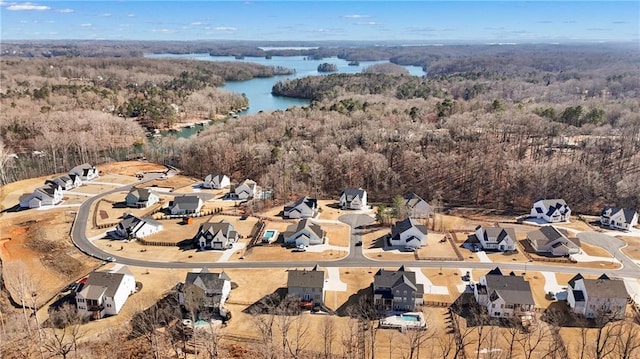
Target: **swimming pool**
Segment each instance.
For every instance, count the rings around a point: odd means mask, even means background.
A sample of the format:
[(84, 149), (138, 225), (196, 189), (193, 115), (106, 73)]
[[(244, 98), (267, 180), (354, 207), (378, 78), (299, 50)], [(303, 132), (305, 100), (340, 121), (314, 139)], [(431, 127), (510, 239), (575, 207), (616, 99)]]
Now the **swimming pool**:
[(269, 230), (265, 232), (264, 237), (264, 238), (268, 238), (269, 239), (273, 237), (275, 233), (275, 231), (271, 230)]
[(419, 322), (420, 320), (419, 316), (415, 315), (402, 314), (400, 317), (403, 321), (410, 322)]
[(270, 243), (275, 242), (279, 234), (277, 230), (266, 230), (262, 238), (262, 242), (265, 243)]

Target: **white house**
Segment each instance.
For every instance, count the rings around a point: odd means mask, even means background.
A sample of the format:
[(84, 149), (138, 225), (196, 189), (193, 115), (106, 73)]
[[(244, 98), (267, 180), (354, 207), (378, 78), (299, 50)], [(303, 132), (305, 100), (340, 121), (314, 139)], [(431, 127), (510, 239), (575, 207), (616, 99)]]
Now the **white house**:
[(141, 208), (146, 208), (151, 206), (159, 202), (159, 196), (153, 191), (147, 188), (139, 188), (133, 187), (125, 197), (125, 202), (128, 207)]
[(302, 218), (312, 218), (317, 215), (318, 211), (318, 206), (317, 199), (306, 196), (300, 198), (293, 203), (284, 207), (283, 213), (283, 217), (291, 219)]
[(36, 188), (32, 193), (22, 195), (19, 199), (19, 203), (20, 207), (25, 208), (38, 208), (44, 206), (50, 206), (55, 205), (61, 202), (63, 198), (62, 190), (60, 186), (55, 184), (49, 183), (48, 185), (41, 187)]
[(324, 302), (325, 293), (325, 289), (324, 285), (325, 281), (325, 272), (319, 269), (317, 265), (311, 270), (288, 270), (287, 281), (287, 288), (288, 294), (297, 296), (304, 302), (312, 302), (315, 304), (320, 304)]
[(625, 315), (626, 306), (629, 295), (623, 281), (611, 279), (604, 274), (597, 279), (586, 279), (580, 274), (578, 274), (568, 281), (567, 296), (567, 303), (572, 308), (573, 312), (588, 318), (596, 318), (600, 316), (605, 316), (609, 319), (622, 319)]
[(223, 221), (216, 223), (205, 223), (200, 226), (197, 233), (192, 240), (193, 244), (198, 246), (200, 250), (214, 249), (223, 250), (230, 248), (233, 244), (237, 242), (239, 236), (230, 223), (225, 221)]
[(623, 208), (613, 207), (606, 206), (602, 211), (600, 217), (600, 221), (603, 226), (608, 226), (613, 229), (628, 230), (637, 225), (638, 223), (638, 212), (636, 211)]
[(477, 226), (475, 232), (476, 237), (480, 243), (483, 249), (503, 251), (514, 251), (516, 244), (516, 237), (515, 230), (511, 228), (489, 227)]
[(414, 218), (408, 218), (397, 222), (391, 226), (391, 236), (389, 241), (391, 246), (396, 246), (406, 248), (419, 248), (426, 245), (427, 237), (427, 229), (425, 225), (419, 224)]
[(296, 246), (304, 246), (315, 245), (324, 243), (325, 237), (325, 233), (321, 226), (309, 219), (302, 219), (296, 224), (288, 226), (286, 232), (283, 233), (284, 241), (285, 243), (290, 244), (295, 243)]
[(157, 221), (149, 217), (139, 218), (131, 214), (126, 214), (122, 220), (118, 224), (115, 229), (116, 236), (121, 239), (131, 239), (142, 238), (156, 233), (163, 230), (163, 225)]
[(181, 215), (194, 214), (199, 213), (203, 205), (203, 201), (196, 195), (183, 195), (181, 196), (176, 196), (170, 205), (170, 213), (173, 215)]
[(343, 209), (348, 209), (359, 210), (367, 208), (367, 192), (361, 188), (357, 189), (345, 188), (341, 194), (339, 200), (340, 207)]
[(98, 172), (95, 166), (93, 166), (87, 163), (85, 163), (75, 167), (70, 170), (69, 174), (74, 174), (80, 176), (81, 181), (88, 181), (98, 177)]
[(220, 174), (210, 174), (205, 177), (203, 182), (202, 187), (212, 189), (222, 189), (230, 186), (230, 180), (228, 176)]
[(230, 193), (230, 197), (233, 199), (242, 200), (246, 200), (251, 199), (258, 195), (258, 187), (256, 182), (250, 179), (246, 179), (235, 187)]
[(409, 216), (413, 218), (429, 218), (433, 211), (433, 207), (424, 200), (415, 193), (410, 193), (405, 196), (405, 203), (407, 208), (409, 212)]
[(192, 309), (200, 310), (205, 309), (215, 311), (220, 311), (223, 307), (230, 294), (231, 288), (231, 281), (229, 276), (223, 271), (219, 273), (208, 272), (205, 268), (198, 273), (191, 272), (187, 273), (185, 281), (178, 293), (179, 303), (188, 307), (196, 306)]
[(564, 233), (553, 226), (545, 226), (537, 230), (527, 233), (527, 239), (535, 251), (540, 254), (556, 256), (565, 256), (580, 253), (580, 242), (578, 238), (568, 238)]
[(563, 199), (543, 199), (535, 202), (531, 211), (530, 216), (535, 218), (544, 219), (546, 222), (551, 223), (566, 222), (570, 220), (571, 210)]
[(490, 317), (502, 317), (506, 318), (515, 317), (530, 317), (534, 309), (534, 302), (530, 285), (522, 276), (510, 275), (503, 275), (499, 268), (495, 268), (485, 275), (480, 277), (480, 282), (474, 286), (474, 296), (478, 304), (485, 306)]
[(73, 180), (70, 175), (64, 175), (45, 181), (45, 184), (49, 184), (56, 185), (60, 187), (62, 191), (67, 191), (77, 187), (81, 185), (81, 181), (78, 176), (74, 176)]
[(126, 266), (116, 270), (108, 271), (96, 271), (91, 273), (86, 280), (86, 282), (79, 287), (76, 293), (76, 305), (79, 314), (84, 317), (90, 316), (94, 319), (99, 319), (107, 315), (117, 315), (120, 311), (129, 296), (135, 292), (136, 288), (135, 278)]

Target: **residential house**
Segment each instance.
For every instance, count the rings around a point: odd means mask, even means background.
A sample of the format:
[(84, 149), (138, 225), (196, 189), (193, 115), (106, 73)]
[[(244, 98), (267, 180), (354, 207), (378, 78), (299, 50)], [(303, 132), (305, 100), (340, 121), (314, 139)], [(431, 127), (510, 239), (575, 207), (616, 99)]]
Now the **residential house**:
[(293, 203), (284, 207), (283, 216), (286, 218), (294, 219), (301, 218), (310, 218), (315, 217), (318, 213), (318, 206), (317, 199), (306, 196), (300, 198)]
[(158, 202), (159, 202), (159, 196), (153, 191), (147, 188), (139, 188), (133, 187), (125, 197), (125, 202), (128, 207), (141, 208), (146, 208), (152, 206)]
[(388, 243), (392, 246), (396, 246), (404, 248), (412, 248), (416, 249), (426, 245), (427, 237), (427, 230), (426, 226), (421, 224), (416, 220), (412, 218), (408, 218), (397, 222), (391, 226), (391, 236)]
[(410, 311), (414, 311), (423, 304), (424, 288), (423, 284), (417, 283), (415, 272), (405, 270), (405, 266), (401, 266), (397, 271), (390, 271), (383, 269), (379, 269), (374, 276), (373, 289), (373, 302), (375, 307), (380, 310)]
[(139, 218), (131, 214), (126, 214), (118, 224), (115, 229), (115, 234), (118, 238), (125, 239), (133, 239), (142, 238), (156, 233), (163, 230), (163, 225), (157, 221), (149, 217)]
[(222, 189), (230, 186), (230, 180), (228, 176), (220, 174), (210, 174), (205, 177), (203, 182), (202, 187), (206, 188), (215, 189)]
[(347, 188), (340, 194), (339, 202), (341, 209), (346, 209), (361, 210), (367, 208), (367, 192), (361, 188), (357, 189)]
[(214, 249), (223, 250), (231, 248), (233, 244), (237, 242), (239, 236), (230, 223), (225, 221), (214, 223), (205, 223), (200, 226), (197, 233), (192, 240), (194, 245), (197, 245), (200, 250)]
[(89, 181), (93, 179), (98, 177), (98, 171), (95, 166), (93, 166), (87, 163), (85, 163), (75, 167), (70, 170), (69, 174), (79, 175), (82, 181)]
[(415, 193), (410, 193), (405, 196), (405, 203), (408, 210), (409, 216), (413, 218), (429, 218), (432, 213), (434, 212), (432, 206), (430, 205), (424, 200)]
[(289, 244), (295, 243), (296, 246), (303, 246), (316, 245), (324, 243), (325, 237), (325, 232), (320, 225), (309, 219), (302, 219), (296, 224), (288, 225), (286, 232), (283, 233), (284, 243)]
[(72, 180), (73, 186), (75, 188), (79, 187), (82, 185), (82, 181), (81, 176), (74, 173), (68, 173), (69, 178)]
[(497, 267), (485, 275), (480, 277), (480, 282), (474, 286), (474, 296), (478, 304), (486, 308), (490, 317), (502, 317), (506, 318), (513, 317), (530, 317), (534, 309), (534, 302), (530, 285), (522, 276), (510, 275), (503, 275), (499, 268)]
[(136, 283), (134, 277), (127, 267), (123, 266), (119, 268), (109, 271), (96, 271), (91, 273), (83, 284), (78, 288), (76, 295), (76, 304), (79, 314), (84, 317), (90, 316), (94, 319), (99, 319), (105, 316), (118, 314), (129, 296), (135, 292), (136, 288)]
[(580, 242), (578, 238), (568, 238), (565, 233), (553, 226), (545, 226), (537, 230), (528, 233), (527, 238), (533, 249), (539, 254), (555, 256), (568, 256), (568, 255), (580, 253)]
[(55, 185), (60, 187), (62, 191), (67, 191), (77, 187), (81, 185), (81, 181), (78, 176), (74, 176), (74, 180), (68, 175), (64, 175), (45, 181), (45, 185), (50, 184)]
[(572, 308), (573, 312), (588, 318), (597, 318), (604, 315), (609, 319), (624, 319), (626, 306), (629, 295), (622, 280), (612, 279), (604, 274), (597, 279), (586, 279), (580, 274), (578, 274), (568, 281), (567, 296), (567, 303)]
[(258, 195), (259, 189), (256, 182), (250, 179), (246, 179), (235, 187), (230, 193), (230, 198), (238, 200), (246, 200), (251, 199)]
[(60, 186), (55, 184), (49, 183), (48, 185), (36, 188), (32, 193), (22, 195), (19, 199), (19, 203), (20, 207), (25, 208), (38, 208), (44, 206), (50, 206), (55, 205), (61, 202), (63, 198), (62, 190)]
[(544, 199), (535, 202), (531, 211), (530, 216), (535, 218), (542, 219), (549, 223), (568, 222), (572, 211), (563, 199)]
[(170, 213), (173, 215), (186, 215), (199, 213), (203, 205), (203, 201), (196, 195), (184, 195), (180, 196), (176, 196), (170, 205)]
[(638, 224), (638, 212), (628, 209), (623, 208), (613, 207), (606, 206), (602, 211), (600, 217), (600, 221), (603, 226), (608, 226), (614, 229), (627, 230), (627, 231)]
[(288, 270), (287, 286), (288, 294), (297, 296), (304, 302), (312, 302), (316, 305), (324, 303), (325, 287), (324, 288), (325, 277), (325, 272), (319, 269), (317, 265), (311, 270)]
[(178, 295), (179, 303), (190, 309), (197, 311), (205, 309), (216, 312), (218, 312), (222, 309), (230, 294), (231, 288), (231, 281), (229, 276), (223, 271), (219, 273), (209, 272), (205, 269), (197, 273), (193, 272), (187, 273), (184, 284), (179, 287)]
[(487, 250), (508, 251), (514, 251), (516, 244), (516, 237), (515, 230), (511, 228), (489, 227), (477, 226), (475, 230), (475, 235), (483, 249)]

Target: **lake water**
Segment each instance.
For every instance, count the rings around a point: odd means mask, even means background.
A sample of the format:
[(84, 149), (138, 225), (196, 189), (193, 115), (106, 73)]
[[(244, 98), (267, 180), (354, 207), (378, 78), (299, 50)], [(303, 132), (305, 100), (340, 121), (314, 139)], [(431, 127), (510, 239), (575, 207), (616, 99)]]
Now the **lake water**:
[[(359, 66), (349, 66), (347, 61), (335, 57), (318, 60), (307, 60), (302, 56), (281, 57), (275, 56), (270, 60), (263, 57), (246, 57), (240, 60), (236, 59), (232, 56), (211, 56), (207, 54), (146, 54), (146, 58), (173, 58), (190, 59), (206, 61), (251, 62), (269, 66), (280, 66), (297, 71), (292, 75), (276, 76), (269, 78), (256, 78), (245, 81), (226, 82), (223, 88), (237, 93), (244, 93), (249, 100), (249, 109), (239, 115), (251, 114), (263, 111), (285, 110), (293, 106), (304, 106), (310, 104), (309, 100), (275, 96), (271, 94), (272, 86), (279, 81), (287, 79), (327, 74), (317, 72), (318, 65), (325, 62), (337, 65), (339, 73), (359, 73), (365, 68), (374, 64), (389, 62), (387, 61), (361, 61)], [(420, 66), (404, 66), (412, 76), (421, 76), (426, 75)]]

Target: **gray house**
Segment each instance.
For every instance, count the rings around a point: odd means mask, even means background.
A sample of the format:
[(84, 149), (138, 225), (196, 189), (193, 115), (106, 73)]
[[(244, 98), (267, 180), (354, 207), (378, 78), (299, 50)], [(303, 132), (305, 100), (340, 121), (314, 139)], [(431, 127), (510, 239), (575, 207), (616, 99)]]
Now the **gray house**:
[(429, 218), (433, 212), (433, 208), (428, 203), (415, 193), (410, 193), (405, 196), (406, 203), (405, 203), (409, 213), (409, 216), (413, 218)]
[(388, 271), (384, 269), (380, 269), (374, 276), (373, 289), (373, 302), (376, 308), (380, 310), (413, 311), (423, 304), (424, 289), (422, 284), (418, 284), (416, 280), (416, 275), (414, 272), (405, 270), (403, 265), (396, 271)]
[(170, 206), (170, 210), (172, 215), (179, 215), (194, 214), (199, 213), (203, 205), (203, 201), (196, 195), (184, 195), (175, 197)]
[(321, 304), (324, 300), (325, 291), (324, 287), (325, 277), (325, 272), (319, 269), (317, 265), (311, 270), (289, 270), (288, 273), (287, 286), (288, 294), (297, 296), (304, 302), (309, 302), (311, 301), (315, 304)]
[(300, 198), (293, 203), (284, 207), (283, 216), (286, 218), (294, 219), (295, 218), (311, 218), (316, 216), (318, 212), (318, 206), (317, 199), (306, 196)]
[(522, 276), (510, 275), (503, 275), (500, 269), (497, 267), (480, 278), (480, 282), (474, 286), (474, 296), (478, 304), (484, 306), (491, 317), (527, 317), (531, 316), (534, 309), (534, 302), (530, 285)]
[(223, 221), (216, 223), (205, 223), (200, 226), (198, 232), (193, 239), (193, 244), (198, 246), (200, 250), (213, 249), (224, 250), (232, 247), (233, 243), (237, 242), (239, 236), (230, 223), (225, 221)]
[(324, 243), (325, 237), (325, 233), (321, 226), (309, 219), (302, 219), (296, 224), (288, 226), (286, 232), (283, 233), (284, 241), (286, 243), (291, 244), (295, 243), (296, 246), (304, 246), (315, 245)]
[(341, 194), (339, 200), (340, 207), (343, 209), (348, 209), (359, 210), (367, 208), (367, 192), (361, 188), (357, 189), (349, 188), (345, 188)]
[(626, 306), (629, 296), (623, 281), (618, 279), (612, 279), (604, 274), (597, 279), (586, 279), (580, 274), (578, 274), (568, 281), (567, 296), (567, 303), (572, 309), (574, 313), (582, 315), (588, 318), (595, 318), (599, 316), (607, 316), (612, 319), (622, 319), (625, 315)]
[(198, 310), (207, 309), (218, 313), (224, 305), (229, 296), (231, 289), (231, 282), (230, 278), (225, 272), (217, 273), (208, 272), (205, 268), (199, 273), (191, 272), (187, 274), (184, 284), (179, 288), (178, 297), (180, 304)]
[(580, 242), (578, 238), (568, 238), (563, 232), (552, 226), (545, 226), (537, 230), (528, 233), (527, 236), (529, 242), (535, 251), (540, 254), (555, 256), (566, 256), (572, 254), (576, 254), (580, 252)]

